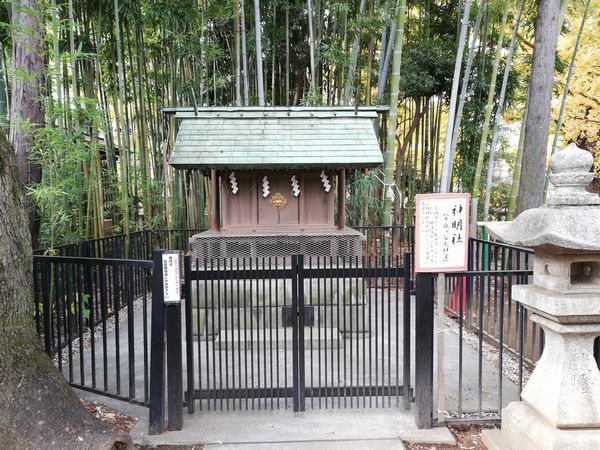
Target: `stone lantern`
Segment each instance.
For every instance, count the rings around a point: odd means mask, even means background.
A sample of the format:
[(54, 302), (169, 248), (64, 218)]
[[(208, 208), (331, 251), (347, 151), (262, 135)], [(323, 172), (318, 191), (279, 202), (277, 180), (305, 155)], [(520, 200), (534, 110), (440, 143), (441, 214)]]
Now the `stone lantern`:
[(531, 319), (544, 329), (545, 343), (543, 353), (521, 395), (522, 401), (510, 403), (502, 412), (502, 429), (483, 432), (484, 443), (491, 449), (600, 449), (600, 373), (593, 354), (595, 337), (600, 336), (600, 197), (584, 190), (594, 176), (590, 171), (593, 161), (592, 154), (571, 143), (567, 148), (553, 155), (550, 161), (552, 190), (548, 192), (546, 206), (525, 211), (512, 222), (486, 223), (491, 234), (508, 243), (534, 249), (534, 277), (532, 285), (513, 286), (512, 297), (532, 312)]

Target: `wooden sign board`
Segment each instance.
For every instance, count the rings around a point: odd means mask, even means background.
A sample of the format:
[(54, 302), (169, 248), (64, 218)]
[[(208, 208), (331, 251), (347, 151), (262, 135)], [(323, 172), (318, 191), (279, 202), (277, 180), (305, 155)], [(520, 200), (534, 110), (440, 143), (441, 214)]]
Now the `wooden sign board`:
[(415, 260), (415, 272), (454, 272), (467, 270), (469, 227), (469, 210), (470, 194), (422, 194), (416, 195)]
[(181, 300), (181, 288), (180, 269), (179, 252), (175, 251), (171, 252), (167, 252), (163, 253), (162, 258), (164, 303), (179, 303)]

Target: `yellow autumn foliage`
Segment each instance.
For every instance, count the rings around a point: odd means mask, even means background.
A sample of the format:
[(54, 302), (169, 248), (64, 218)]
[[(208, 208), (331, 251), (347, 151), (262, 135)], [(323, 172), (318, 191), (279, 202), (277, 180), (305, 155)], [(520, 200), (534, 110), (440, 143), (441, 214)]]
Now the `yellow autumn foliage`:
[[(565, 108), (562, 126), (560, 131), (563, 138), (563, 145), (574, 141), (579, 147), (589, 150), (594, 154), (596, 163), (595, 168), (596, 175), (600, 177), (600, 0), (592, 0), (589, 9), (588, 15), (575, 62), (574, 71), (570, 81), (568, 97)], [(558, 48), (559, 53), (566, 61), (570, 62), (581, 22), (585, 3), (580, 1), (574, 1), (570, 8), (568, 17), (570, 29), (569, 33), (560, 38)], [(567, 72), (558, 80), (560, 88), (555, 93), (553, 112), (553, 119), (558, 118)]]

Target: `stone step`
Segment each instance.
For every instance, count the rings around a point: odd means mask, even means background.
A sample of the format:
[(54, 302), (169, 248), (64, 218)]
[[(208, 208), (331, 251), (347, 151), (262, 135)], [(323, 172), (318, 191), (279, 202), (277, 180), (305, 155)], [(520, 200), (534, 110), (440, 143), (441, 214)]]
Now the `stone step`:
[[(282, 351), (285, 349), (291, 351), (293, 347), (293, 331), (290, 326), (289, 328), (282, 328), (268, 329), (266, 333), (266, 341), (262, 332), (246, 333), (242, 330), (238, 335), (238, 329), (228, 329), (221, 331), (214, 341), (215, 350), (247, 350), (254, 349), (263, 351), (266, 345), (267, 351), (272, 350), (277, 350)], [(343, 345), (343, 338), (337, 328), (328, 328), (322, 327), (320, 329), (313, 328), (312, 337), (308, 327), (305, 327), (304, 340), (304, 345), (306, 350), (313, 349), (324, 349), (341, 348)]]
[[(277, 328), (282, 327), (282, 306), (273, 307), (231, 308), (192, 308), (192, 319), (193, 335), (198, 337), (198, 333), (204, 338), (218, 334), (221, 329), (252, 329), (257, 330)], [(325, 306), (315, 307), (315, 320), (314, 324), (316, 327), (335, 328), (344, 333), (350, 332), (357, 333), (369, 332), (371, 328), (370, 319), (370, 312), (367, 304), (356, 305), (334, 306)]]

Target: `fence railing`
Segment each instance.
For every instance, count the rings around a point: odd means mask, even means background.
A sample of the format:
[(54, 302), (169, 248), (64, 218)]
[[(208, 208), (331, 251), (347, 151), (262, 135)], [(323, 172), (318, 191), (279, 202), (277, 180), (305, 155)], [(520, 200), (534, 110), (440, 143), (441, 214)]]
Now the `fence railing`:
[(148, 373), (149, 331), (148, 310), (153, 262), (143, 260), (49, 256), (35, 255), (34, 260), (34, 293), (36, 330), (43, 340), (46, 353), (55, 360), (58, 368), (73, 386), (86, 390), (98, 391), (109, 396), (147, 405), (149, 384)]
[[(131, 232), (128, 237), (125, 233), (101, 238), (58, 245), (49, 250), (53, 256), (64, 256), (94, 258), (129, 259), (148, 260), (152, 259), (152, 249), (157, 248), (167, 248), (185, 251), (189, 250), (189, 239), (192, 235), (203, 231), (195, 229), (160, 229), (156, 230), (146, 230)], [(47, 249), (38, 249), (33, 254), (42, 255), (49, 253)]]
[(543, 333), (539, 326), (531, 321), (527, 310), (512, 298), (512, 287), (521, 284), (530, 284), (533, 273), (533, 252), (528, 249), (472, 238), (469, 242), (469, 272), (445, 273), (445, 312), (457, 337), (457, 344), (450, 345), (452, 373), (457, 372), (456, 393), (447, 400), (446, 408), (450, 413), (449, 421), (462, 421), (466, 422), (499, 420), (502, 407), (509, 401), (518, 400), (524, 383), (524, 374), (533, 368), (543, 349)]

